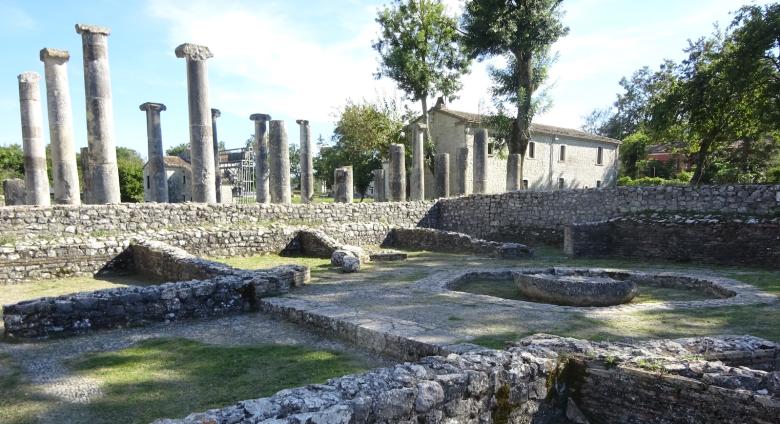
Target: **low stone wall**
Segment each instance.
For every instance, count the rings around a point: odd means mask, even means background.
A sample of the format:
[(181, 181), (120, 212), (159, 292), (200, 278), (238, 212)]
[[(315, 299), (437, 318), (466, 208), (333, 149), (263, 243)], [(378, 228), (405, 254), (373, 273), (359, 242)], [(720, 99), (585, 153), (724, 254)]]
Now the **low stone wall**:
[(575, 223), (604, 221), (624, 214), (644, 211), (663, 212), (687, 211), (705, 213), (771, 215), (780, 213), (780, 185), (727, 185), (723, 186), (679, 187), (664, 186), (652, 187), (623, 187), (598, 189), (544, 191), (521, 191), (491, 195), (479, 195), (439, 200), (438, 205), (438, 221), (440, 229), (465, 233), (484, 239), (502, 241), (514, 241), (528, 243), (562, 244), (564, 226)]
[(604, 256), (628, 258), (646, 258), (717, 263), (722, 264), (762, 266), (780, 268), (780, 218), (759, 218), (746, 216), (684, 215), (663, 216), (659, 215), (635, 215), (594, 223), (575, 224), (566, 227), (564, 249), (567, 254), (577, 257), (595, 257)]
[(168, 321), (216, 316), (258, 310), (258, 299), (288, 292), (293, 287), (303, 285), (308, 279), (308, 268), (292, 265), (261, 271), (246, 271), (194, 257), (180, 249), (157, 242), (140, 241), (132, 245), (125, 255), (130, 258), (126, 263), (127, 269), (152, 275), (158, 279), (168, 280), (189, 279), (193, 280), (142, 287), (129, 287), (88, 292), (51, 298), (41, 298), (4, 306), (3, 315), (6, 336), (29, 338), (76, 334), (90, 330), (143, 325), (150, 322)]
[(425, 228), (395, 228), (390, 231), (381, 246), (384, 247), (417, 250), (460, 253), (469, 253), (500, 257), (522, 257), (531, 256), (531, 251), (526, 246), (516, 243), (503, 243), (479, 239), (462, 233)]
[(110, 233), (114, 235), (135, 234), (149, 230), (171, 230), (180, 228), (215, 227), (238, 229), (250, 229), (275, 223), (291, 226), (300, 225), (314, 226), (327, 224), (380, 223), (393, 226), (436, 226), (436, 209), (432, 201), (418, 202), (390, 203), (347, 203), (296, 205), (270, 204), (202, 204), (194, 203), (160, 204), (153, 203), (69, 206), (59, 205), (45, 208), (28, 206), (0, 207), (0, 232), (6, 236), (40, 235), (49, 238), (60, 236), (77, 235), (98, 237), (102, 233)]

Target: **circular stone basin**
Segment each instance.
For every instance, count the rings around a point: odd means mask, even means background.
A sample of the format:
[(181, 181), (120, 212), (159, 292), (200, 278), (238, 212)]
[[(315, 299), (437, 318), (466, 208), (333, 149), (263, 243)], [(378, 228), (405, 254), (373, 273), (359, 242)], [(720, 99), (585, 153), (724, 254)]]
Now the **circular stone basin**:
[(638, 292), (636, 284), (627, 280), (618, 280), (604, 276), (576, 275), (578, 274), (560, 275), (544, 273), (531, 274), (513, 273), (514, 282), (521, 294), (536, 301), (569, 306), (612, 306), (630, 302)]

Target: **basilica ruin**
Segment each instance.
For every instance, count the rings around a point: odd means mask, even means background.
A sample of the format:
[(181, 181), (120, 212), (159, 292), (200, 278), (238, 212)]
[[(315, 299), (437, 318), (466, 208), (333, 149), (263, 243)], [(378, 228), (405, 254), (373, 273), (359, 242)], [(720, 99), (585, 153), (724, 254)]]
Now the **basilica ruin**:
[[(218, 331), (240, 339), (265, 324), (274, 330), (262, 335), (272, 344), (282, 339), (278, 327), (316, 336), (381, 359), (376, 369), (242, 400), (176, 417), (156, 417), (159, 424), (194, 423), (773, 423), (780, 417), (780, 344), (751, 334), (700, 334), (669, 338), (637, 336), (618, 323), (633, 314), (712, 312), (725, 308), (778, 307), (778, 296), (741, 278), (739, 272), (780, 269), (780, 185), (595, 187), (572, 190), (491, 190), (487, 128), (470, 128), (472, 144), (437, 153), (432, 176), (424, 164), (424, 125), (409, 126), (412, 164), (407, 168), (405, 144), (391, 144), (386, 166), (374, 171), (375, 202), (354, 203), (352, 166), (338, 167), (334, 174), (334, 204), (314, 202), (313, 148), (308, 120), (296, 120), (300, 144), (301, 202), (293, 204), (288, 149), (288, 122), (272, 119), (273, 110), (249, 116), (255, 140), (253, 204), (222, 202), (216, 118), (220, 115), (210, 102), (206, 65), (214, 57), (207, 46), (183, 43), (171, 55), (185, 60), (190, 133), (189, 194), (181, 201), (171, 193), (161, 129), (164, 104), (138, 98), (147, 119), (148, 161), (145, 170), (146, 203), (120, 203), (107, 46), (110, 29), (80, 24), (75, 27), (83, 42), (88, 141), (83, 187), (79, 187), (67, 76), (68, 51), (42, 49), (54, 169), (52, 190), (47, 177), (39, 75), (27, 71), (18, 78), (25, 156), (25, 180), (4, 182), (7, 206), (0, 208), (0, 285), (7, 287), (72, 277), (127, 272), (149, 284), (25, 299), (3, 306), (4, 339), (0, 351), (19, 361), (24, 371), (57, 388), (36, 370), (37, 362), (62, 364), (73, 352), (117, 350), (149, 335), (189, 334), (186, 329), (219, 322)], [(226, 265), (219, 259), (280, 254), (292, 263), (264, 269)], [(79, 403), (96, 395), (87, 382), (78, 381), (57, 402)], [(556, 332), (584, 326), (604, 328), (597, 340), (560, 336)], [(480, 339), (512, 333), (500, 348), (486, 347)], [(305, 258), (324, 259), (326, 271), (294, 263)], [(681, 297), (637, 301), (651, 291)], [(619, 267), (598, 266), (607, 261), (621, 261)], [(484, 291), (502, 287), (507, 296)]]

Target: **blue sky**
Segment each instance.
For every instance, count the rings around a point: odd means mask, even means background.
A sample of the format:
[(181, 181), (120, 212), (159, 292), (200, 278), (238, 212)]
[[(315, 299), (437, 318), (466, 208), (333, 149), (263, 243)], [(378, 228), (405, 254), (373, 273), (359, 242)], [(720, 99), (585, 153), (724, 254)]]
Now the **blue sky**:
[[(377, 60), (370, 43), (377, 35), (376, 9), (387, 1), (329, 0), (271, 0), (267, 1), (231, 0), (92, 0), (86, 1), (0, 0), (0, 144), (21, 143), (17, 75), (25, 71), (44, 72), (37, 54), (43, 46), (71, 51), (69, 70), (77, 147), (86, 146), (86, 134), (81, 42), (73, 27), (77, 22), (111, 27), (109, 49), (117, 143), (146, 154), (145, 114), (137, 107), (147, 101), (166, 103), (168, 110), (161, 115), (165, 148), (188, 141), (186, 77), (184, 60), (175, 58), (174, 48), (185, 41), (208, 45), (216, 56), (208, 62), (211, 105), (223, 112), (218, 122), (220, 138), (230, 147), (240, 147), (253, 131), (250, 113), (265, 113), (286, 121), (290, 142), (298, 142), (298, 129), (294, 119), (310, 119), (313, 135), (330, 139), (335, 113), (348, 98), (359, 99), (385, 95), (402, 97), (390, 80), (373, 80)], [(717, 20), (725, 27), (731, 20), (730, 13), (750, 0), (565, 0), (565, 21), (572, 32), (554, 46), (561, 56), (551, 73), (553, 107), (535, 121), (557, 126), (580, 127), (583, 117), (593, 109), (610, 104), (619, 90), (618, 79), (645, 65), (656, 66), (665, 58), (680, 59), (687, 40), (708, 34)], [(477, 112), (490, 103), (485, 63), (479, 63), (464, 80), (464, 89), (451, 108)], [(449, 9), (457, 14), (463, 1), (446, 0)]]

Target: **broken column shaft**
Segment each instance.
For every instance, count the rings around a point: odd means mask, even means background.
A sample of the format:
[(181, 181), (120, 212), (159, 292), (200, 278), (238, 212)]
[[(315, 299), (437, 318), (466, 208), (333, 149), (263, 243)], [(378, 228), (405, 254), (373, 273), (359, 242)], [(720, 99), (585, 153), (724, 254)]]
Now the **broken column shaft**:
[(289, 152), (288, 139), (284, 121), (280, 120), (271, 120), (269, 128), (269, 163), (270, 175), (271, 203), (291, 204), (290, 170)]
[(425, 163), (424, 138), (426, 126), (423, 124), (417, 124), (412, 126), (412, 165), (410, 179), (410, 200), (415, 201), (424, 200), (425, 195), (424, 190), (425, 185), (424, 178)]
[(456, 161), (456, 181), (455, 194), (460, 195), (468, 195), (467, 183), (469, 154), (469, 147), (463, 147), (458, 150)]
[(389, 149), (390, 157), (389, 175), (387, 177), (389, 181), (389, 201), (406, 201), (406, 181), (405, 158), (405, 149), (403, 144), (391, 144)]
[(449, 154), (447, 153), (436, 154), (435, 161), (435, 176), (434, 180), (435, 184), (435, 194), (436, 198), (444, 198), (449, 197), (450, 190), (449, 177)]
[(474, 138), (473, 180), (473, 192), (476, 194), (486, 193), (487, 187), (487, 170), (488, 148), (488, 133), (486, 129), (480, 128), (476, 130)]
[(217, 203), (222, 203), (222, 194), (221, 190), (222, 182), (220, 167), (219, 145), (216, 121), (221, 115), (220, 110), (211, 108), (212, 118), (212, 128), (213, 146), (214, 156), (215, 178), (215, 191)]
[(208, 47), (186, 43), (175, 48), (175, 53), (178, 58), (186, 58), (190, 133), (192, 180), (192, 202), (211, 203), (216, 203), (215, 168), (211, 112), (209, 105), (208, 84), (206, 61), (213, 56)]
[(300, 182), (301, 200), (303, 204), (311, 203), (314, 193), (313, 161), (312, 146), (309, 121), (305, 120), (297, 120), (300, 131)]
[(108, 28), (90, 25), (76, 24), (76, 31), (82, 36), (85, 89), (87, 120), (87, 130), (90, 161), (92, 166), (91, 175), (84, 177), (91, 179), (90, 187), (92, 191), (89, 197), (95, 204), (119, 203), (121, 200), (116, 153), (115, 135), (107, 40), (110, 33)]
[(78, 172), (76, 159), (72, 113), (67, 64), (70, 56), (67, 51), (45, 48), (40, 51), (40, 60), (44, 62), (47, 97), (48, 115), (54, 189), (54, 202), (58, 204), (66, 204), (77, 205), (81, 204)]
[(345, 166), (334, 169), (334, 202), (339, 203), (352, 203), (354, 198), (353, 187), (353, 170), (352, 166)]
[(50, 206), (49, 184), (42, 124), (43, 121), (39, 82), (40, 76), (34, 72), (25, 72), (18, 76), (20, 107), (23, 144), (26, 197), (26, 203), (30, 205), (43, 206)]
[(165, 166), (163, 157), (164, 153), (163, 148), (160, 115), (161, 111), (165, 111), (166, 107), (164, 104), (147, 102), (139, 106), (139, 109), (146, 112), (148, 148), (148, 161), (146, 165), (147, 174), (146, 189), (148, 193), (147, 200), (152, 202), (165, 203), (169, 202), (168, 184)]
[(250, 116), (250, 120), (254, 121), (256, 151), (255, 164), (256, 202), (262, 204), (267, 204), (271, 202), (270, 187), (269, 150), (267, 131), (267, 122), (271, 121), (271, 116), (267, 114), (254, 114)]
[(374, 198), (375, 202), (382, 202), (386, 201), (385, 186), (385, 174), (384, 169), (377, 169), (372, 171), (374, 180), (373, 182), (374, 186)]

